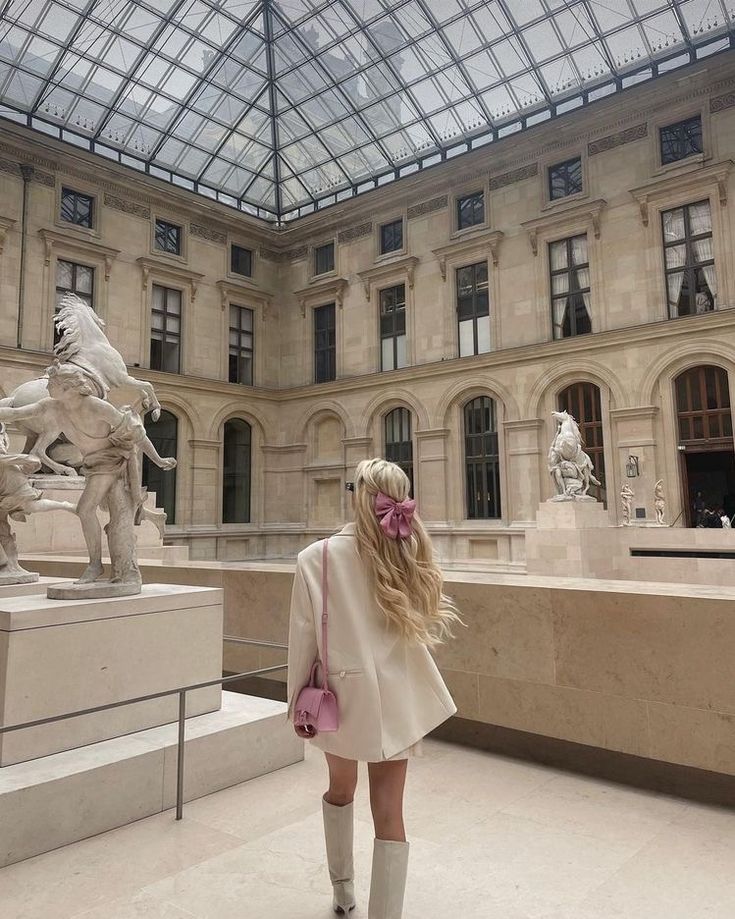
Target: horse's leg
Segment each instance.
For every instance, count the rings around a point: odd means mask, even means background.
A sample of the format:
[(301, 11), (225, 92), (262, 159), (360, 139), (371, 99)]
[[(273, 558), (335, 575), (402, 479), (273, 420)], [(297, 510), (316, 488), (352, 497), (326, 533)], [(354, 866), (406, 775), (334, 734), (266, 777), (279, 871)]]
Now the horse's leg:
[(30, 453), (41, 461), (43, 465), (51, 469), (58, 474), (73, 475), (77, 475), (76, 470), (72, 467), (58, 463), (49, 457), (46, 451), (49, 447), (59, 436), (61, 432), (57, 430), (49, 432), (47, 431), (39, 435)]

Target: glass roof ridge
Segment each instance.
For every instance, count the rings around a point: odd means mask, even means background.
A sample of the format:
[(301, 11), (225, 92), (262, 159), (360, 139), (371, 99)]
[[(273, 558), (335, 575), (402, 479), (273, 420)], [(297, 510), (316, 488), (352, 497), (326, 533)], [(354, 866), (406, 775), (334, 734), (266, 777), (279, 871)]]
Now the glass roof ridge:
[(7, 0), (0, 15), (0, 114), (278, 225), (615, 93), (734, 46), (735, 11), (722, 0), (502, 0), (104, 0)]

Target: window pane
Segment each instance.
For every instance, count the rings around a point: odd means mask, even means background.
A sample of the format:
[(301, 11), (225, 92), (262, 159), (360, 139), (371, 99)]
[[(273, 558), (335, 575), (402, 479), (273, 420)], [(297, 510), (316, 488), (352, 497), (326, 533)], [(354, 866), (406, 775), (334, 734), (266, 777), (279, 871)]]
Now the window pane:
[(72, 285), (73, 264), (68, 262), (59, 260), (57, 263), (57, 286), (71, 291)]
[(252, 250), (232, 244), (231, 249), (231, 272), (248, 277), (252, 277)]
[(459, 351), (460, 357), (468, 356), (474, 354), (474, 343), (473, 320), (459, 322)]
[(394, 338), (382, 338), (382, 369), (385, 371), (389, 371), (395, 369), (393, 356), (394, 354)]
[(397, 358), (397, 368), (407, 367), (406, 350), (406, 335), (399, 335), (396, 340)]
[(223, 523), (250, 523), (251, 451), (251, 429), (248, 423), (239, 419), (234, 419), (225, 423), (223, 439)]
[(490, 321), (489, 316), (482, 316), (477, 319), (478, 349), (478, 353), (484, 353), (490, 351)]
[[(176, 487), (176, 469), (163, 471), (143, 455), (143, 485), (156, 495), (156, 504), (164, 509), (167, 515), (166, 524), (170, 525), (175, 523)], [(162, 409), (158, 422), (154, 422), (149, 414), (145, 422), (145, 426), (147, 435), (160, 455), (164, 457), (177, 457), (177, 438), (178, 420), (172, 413)]]

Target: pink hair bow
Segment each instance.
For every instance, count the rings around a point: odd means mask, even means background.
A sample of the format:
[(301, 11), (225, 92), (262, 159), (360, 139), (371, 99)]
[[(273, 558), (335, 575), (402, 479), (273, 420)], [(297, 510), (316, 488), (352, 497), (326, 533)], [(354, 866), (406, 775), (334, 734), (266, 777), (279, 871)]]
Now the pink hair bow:
[(413, 532), (411, 526), (416, 504), (413, 499), (408, 498), (400, 503), (379, 491), (375, 499), (375, 511), (381, 526), (387, 536), (393, 539), (406, 538)]

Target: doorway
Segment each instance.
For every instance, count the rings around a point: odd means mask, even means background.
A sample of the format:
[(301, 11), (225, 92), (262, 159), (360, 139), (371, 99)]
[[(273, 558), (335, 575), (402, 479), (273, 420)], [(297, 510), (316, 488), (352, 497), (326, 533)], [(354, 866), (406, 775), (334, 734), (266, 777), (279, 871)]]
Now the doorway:
[(697, 496), (700, 492), (705, 507), (713, 511), (723, 510), (726, 515), (732, 519), (735, 514), (735, 455), (732, 450), (726, 451), (717, 451), (689, 452), (683, 454), (683, 477), (685, 485), (685, 494), (687, 501), (687, 526), (696, 526), (694, 507)]

